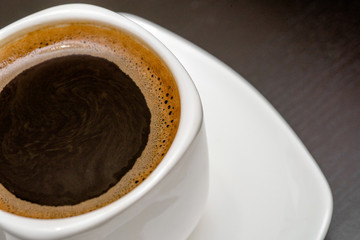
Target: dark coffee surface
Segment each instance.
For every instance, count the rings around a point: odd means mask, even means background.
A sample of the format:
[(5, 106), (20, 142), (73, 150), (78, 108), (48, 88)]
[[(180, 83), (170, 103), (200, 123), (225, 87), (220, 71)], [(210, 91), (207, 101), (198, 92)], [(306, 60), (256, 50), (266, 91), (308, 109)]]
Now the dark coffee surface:
[(53, 59), (37, 65), (23, 72), (10, 82), (0, 94), (0, 144), (0, 181), (7, 189), (19, 198), (40, 204), (53, 206), (75, 204), (100, 195), (116, 184), (125, 173), (131, 168), (146, 146), (150, 129), (150, 112), (144, 97), (136, 84), (113, 63), (101, 58), (84, 55), (72, 55)]

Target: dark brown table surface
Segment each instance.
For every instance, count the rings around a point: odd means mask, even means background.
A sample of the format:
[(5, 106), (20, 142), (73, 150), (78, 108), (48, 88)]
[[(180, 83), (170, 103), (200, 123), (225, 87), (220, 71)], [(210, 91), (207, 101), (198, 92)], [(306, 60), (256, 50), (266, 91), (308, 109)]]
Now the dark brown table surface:
[[(291, 126), (312, 154), (329, 182), (334, 197), (334, 208), (332, 221), (326, 239), (331, 240), (360, 240), (360, 1), (281, 1), (235, 0), (215, 1), (193, 0), (149, 0), (93, 0), (91, 1), (80, 1), (105, 7), (118, 12), (128, 12), (150, 20), (186, 38), (222, 60), (245, 78), (263, 94)], [(0, 1), (0, 28), (22, 17), (47, 7), (77, 1), (46, 0), (30, 1), (20, 0)]]

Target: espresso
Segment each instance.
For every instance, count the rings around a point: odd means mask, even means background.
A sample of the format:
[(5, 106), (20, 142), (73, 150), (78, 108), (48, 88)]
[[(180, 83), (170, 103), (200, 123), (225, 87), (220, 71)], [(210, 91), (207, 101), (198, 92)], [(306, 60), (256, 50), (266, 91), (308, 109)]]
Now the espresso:
[(174, 78), (164, 63), (152, 50), (139, 40), (124, 32), (111, 27), (92, 23), (63, 23), (59, 25), (48, 26), (2, 40), (0, 50), (0, 209), (23, 216), (38, 218), (57, 218), (73, 216), (94, 210), (118, 199), (126, 194), (147, 178), (160, 162), (170, 147), (178, 127), (180, 115), (180, 99)]
[(0, 114), (0, 140), (2, 144), (2, 150), (0, 154), (0, 181), (6, 189), (10, 189), (19, 198), (38, 204), (58, 206), (73, 204), (77, 204), (88, 199), (99, 196), (117, 183), (132, 167), (144, 149), (147, 142), (150, 129), (150, 120), (151, 114), (144, 97), (136, 84), (113, 63), (101, 58), (85, 55), (70, 55), (49, 60), (25, 70), (9, 83), (0, 94), (0, 105), (2, 110)]

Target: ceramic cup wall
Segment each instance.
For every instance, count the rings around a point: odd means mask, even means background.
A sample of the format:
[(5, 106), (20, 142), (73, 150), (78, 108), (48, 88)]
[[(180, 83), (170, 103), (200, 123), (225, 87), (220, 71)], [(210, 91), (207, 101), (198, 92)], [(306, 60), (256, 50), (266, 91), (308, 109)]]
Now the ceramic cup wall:
[(70, 20), (82, 20), (108, 24), (114, 27), (130, 32), (143, 41), (166, 63), (174, 76), (179, 90), (181, 103), (181, 117), (177, 134), (171, 147), (159, 165), (146, 180), (125, 196), (106, 206), (88, 213), (73, 217), (47, 220), (27, 218), (0, 211), (0, 227), (7, 239), (32, 239), (36, 240), (47, 239), (132, 239), (177, 240), (186, 239), (196, 225), (200, 218), (205, 204), (208, 188), (208, 162), (206, 138), (203, 123), (203, 116), (200, 98), (194, 85), (187, 73), (175, 57), (152, 35), (134, 23), (114, 12), (94, 6), (82, 4), (72, 4), (51, 8), (26, 17), (6, 27), (0, 31), (0, 41), (35, 26)]

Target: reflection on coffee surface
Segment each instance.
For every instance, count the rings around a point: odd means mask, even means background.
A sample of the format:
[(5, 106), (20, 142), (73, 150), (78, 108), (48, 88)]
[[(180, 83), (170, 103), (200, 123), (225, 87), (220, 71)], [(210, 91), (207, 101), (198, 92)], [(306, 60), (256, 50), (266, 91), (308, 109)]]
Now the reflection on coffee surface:
[(126, 33), (109, 27), (86, 23), (69, 23), (45, 27), (0, 42), (0, 209), (23, 216), (39, 218), (56, 218), (72, 216), (91, 211), (108, 204), (123, 196), (139, 184), (154, 170), (168, 150), (176, 134), (180, 116), (180, 100), (175, 80), (162, 60), (142, 42)]

